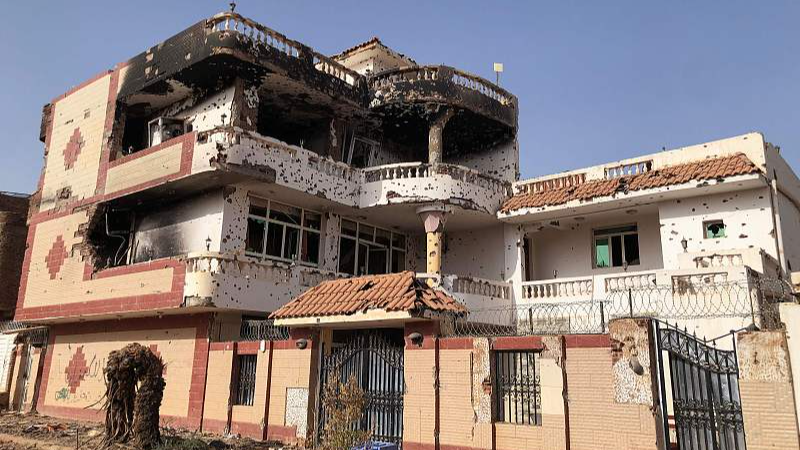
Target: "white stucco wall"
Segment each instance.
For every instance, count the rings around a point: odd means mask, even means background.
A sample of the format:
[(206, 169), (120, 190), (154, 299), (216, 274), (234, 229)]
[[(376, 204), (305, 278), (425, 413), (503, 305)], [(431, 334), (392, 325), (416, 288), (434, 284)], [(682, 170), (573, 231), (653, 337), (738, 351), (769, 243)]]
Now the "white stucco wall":
[(191, 98), (177, 103), (165, 109), (160, 115), (167, 117), (174, 117), (187, 120), (187, 122), (191, 124), (194, 131), (202, 131), (212, 129), (219, 126), (230, 125), (232, 116), (232, 109), (234, 94), (234, 87), (230, 86), (208, 96), (203, 98)]
[(442, 266), (443, 273), (469, 277), (475, 277), (499, 281), (503, 279), (503, 264), (504, 260), (503, 241), (503, 225), (498, 225), (492, 227), (466, 231), (452, 232), (445, 232), (445, 248)]
[(800, 271), (800, 211), (796, 205), (784, 194), (779, 192), (777, 196), (777, 207), (779, 212), (781, 233), (781, 238), (783, 242), (783, 251), (788, 265), (787, 268), (790, 271)]
[(514, 140), (509, 142), (501, 144), (489, 150), (472, 152), (461, 154), (451, 157), (445, 157), (443, 162), (447, 163), (465, 166), (486, 175), (506, 181), (514, 182), (519, 174), (519, 148), (517, 140)]
[[(751, 247), (764, 249), (770, 256), (777, 257), (773, 224), (768, 187), (729, 193), (667, 201), (658, 204), (661, 224), (661, 241), (663, 248), (664, 267), (670, 269), (679, 268), (677, 255), (683, 252), (681, 241), (684, 237), (688, 243), (687, 252), (709, 252)], [(703, 221), (722, 219), (726, 226), (727, 238), (715, 239), (705, 239)]]
[(533, 266), (531, 272), (535, 280), (553, 279), (554, 271), (558, 271), (558, 278), (623, 273), (623, 267), (600, 268), (596, 269), (592, 267), (592, 242), (594, 229), (625, 225), (636, 223), (638, 227), (641, 264), (634, 266), (629, 266), (629, 271), (655, 270), (663, 268), (658, 215), (653, 214), (630, 216), (621, 211), (618, 217), (574, 223), (566, 226), (562, 229), (546, 229), (541, 231), (529, 233), (527, 237), (531, 240)]

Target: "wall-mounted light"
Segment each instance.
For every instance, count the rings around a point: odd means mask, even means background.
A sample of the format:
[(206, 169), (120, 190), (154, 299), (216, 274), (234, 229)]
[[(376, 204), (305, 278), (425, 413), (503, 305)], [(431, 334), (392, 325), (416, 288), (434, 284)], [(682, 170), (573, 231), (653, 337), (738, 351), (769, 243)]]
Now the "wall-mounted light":
[(683, 249), (684, 253), (686, 253), (688, 248), (688, 242), (686, 238), (684, 236), (680, 242)]
[(424, 338), (422, 334), (418, 332), (413, 332), (408, 335), (408, 337), (413, 344), (417, 346), (421, 346), (424, 340)]
[(307, 348), (308, 344), (308, 340), (304, 338), (303, 338), (296, 340), (296, 346), (297, 348), (302, 350)]
[(206, 250), (208, 251), (210, 250), (210, 246), (212, 242), (211, 237), (210, 239), (210, 235), (209, 237), (207, 237), (205, 241), (206, 245)]

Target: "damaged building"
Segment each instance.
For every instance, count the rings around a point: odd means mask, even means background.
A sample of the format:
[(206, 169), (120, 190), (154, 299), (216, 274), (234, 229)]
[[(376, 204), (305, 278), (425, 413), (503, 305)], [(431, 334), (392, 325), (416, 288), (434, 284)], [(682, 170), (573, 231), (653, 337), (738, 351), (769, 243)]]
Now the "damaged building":
[[(793, 306), (792, 280), (800, 265), (800, 182), (776, 148), (756, 133), (529, 180), (519, 180), (518, 98), (490, 81), (446, 65), (423, 65), (374, 38), (331, 57), (230, 10), (206, 19), (62, 94), (44, 107), (40, 137), (45, 147), (45, 164), (32, 205), (15, 320), (50, 329), (29, 407), (44, 414), (99, 420), (106, 355), (132, 341), (147, 345), (166, 362), (162, 421), (172, 426), (295, 442), (317, 439), (326, 419), (319, 402), (326, 375), (341, 369), (356, 353), (364, 365), (362, 384), (376, 399), (362, 425), (379, 438), (411, 448), (592, 448), (595, 438), (621, 448), (654, 448), (672, 439), (676, 415), (671, 396), (658, 389), (656, 359), (655, 319), (673, 319), (700, 336), (714, 337), (754, 324), (766, 330), (781, 320), (760, 313)], [(636, 433), (589, 419), (595, 408), (606, 408), (637, 427)], [(696, 298), (713, 287), (736, 285), (743, 300), (729, 301), (715, 294)], [(456, 406), (450, 414), (439, 414), (446, 398)], [(639, 301), (646, 295), (658, 295), (660, 303)], [(790, 375), (773, 382), (791, 386)], [(795, 418), (794, 401), (783, 405)], [(605, 377), (584, 377), (594, 369)]]

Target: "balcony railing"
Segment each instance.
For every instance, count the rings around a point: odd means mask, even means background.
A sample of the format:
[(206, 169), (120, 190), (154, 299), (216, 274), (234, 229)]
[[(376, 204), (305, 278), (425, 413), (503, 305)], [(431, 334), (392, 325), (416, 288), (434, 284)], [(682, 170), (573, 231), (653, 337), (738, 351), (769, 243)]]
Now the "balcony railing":
[(233, 12), (224, 12), (216, 15), (207, 21), (207, 26), (214, 31), (234, 33), (240, 36), (274, 49), (292, 58), (303, 59), (308, 59), (315, 70), (340, 80), (350, 87), (355, 87), (361, 79), (361, 75), (318, 52), (296, 41), (290, 39), (278, 32)]
[(639, 272), (627, 275), (615, 276), (610, 276), (605, 278), (605, 288), (606, 292), (633, 289), (639, 289), (649, 287), (656, 285), (656, 272)]
[(593, 293), (594, 285), (592, 277), (580, 277), (576, 278), (549, 280), (522, 283), (522, 297), (525, 299), (546, 299), (569, 298), (591, 298)]
[(434, 165), (418, 162), (402, 163), (379, 166), (363, 169), (363, 181), (367, 183), (373, 182), (430, 177), (434, 175), (446, 175), (455, 180), (478, 186), (496, 193), (501, 193), (505, 195), (510, 195), (511, 183), (488, 176), (467, 167), (450, 164), (440, 164)]
[(726, 271), (718, 268), (700, 269), (685, 269), (633, 272), (628, 272), (620, 274), (609, 274), (581, 277), (564, 278), (523, 282), (521, 286), (521, 296), (523, 300), (540, 301), (566, 301), (600, 299), (606, 299), (610, 296), (631, 291), (640, 291), (652, 288), (656, 286), (673, 286), (675, 294), (680, 294), (697, 286), (713, 284), (718, 284), (745, 279), (747, 275), (746, 267), (740, 266), (735, 266)]
[(371, 79), (371, 85), (374, 90), (385, 89), (393, 85), (423, 81), (435, 81), (446, 82), (478, 93), (496, 101), (504, 106), (513, 104), (513, 95), (493, 84), (479, 77), (451, 67), (443, 66), (417, 66), (384, 72)]

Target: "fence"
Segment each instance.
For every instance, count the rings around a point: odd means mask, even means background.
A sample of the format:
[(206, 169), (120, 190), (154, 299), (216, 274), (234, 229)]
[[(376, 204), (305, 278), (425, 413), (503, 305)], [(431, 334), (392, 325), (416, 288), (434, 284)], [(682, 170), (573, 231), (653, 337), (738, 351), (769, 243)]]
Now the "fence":
[(240, 333), (240, 340), (245, 341), (254, 341), (269, 340), (273, 341), (288, 340), (290, 336), (288, 327), (276, 326), (273, 320), (243, 320), (241, 324)]
[(666, 286), (659, 285), (608, 291), (605, 298), (580, 301), (532, 301), (507, 307), (472, 310), (467, 315), (447, 317), (442, 323), (442, 333), (446, 336), (516, 336), (550, 334), (593, 334), (606, 332), (609, 320), (622, 317), (647, 317), (665, 320), (683, 320), (737, 318), (753, 323), (762, 329), (773, 329), (780, 326), (779, 303), (796, 301), (791, 287), (781, 280), (763, 279), (752, 279), (747, 281), (735, 282), (686, 283), (678, 282)]

